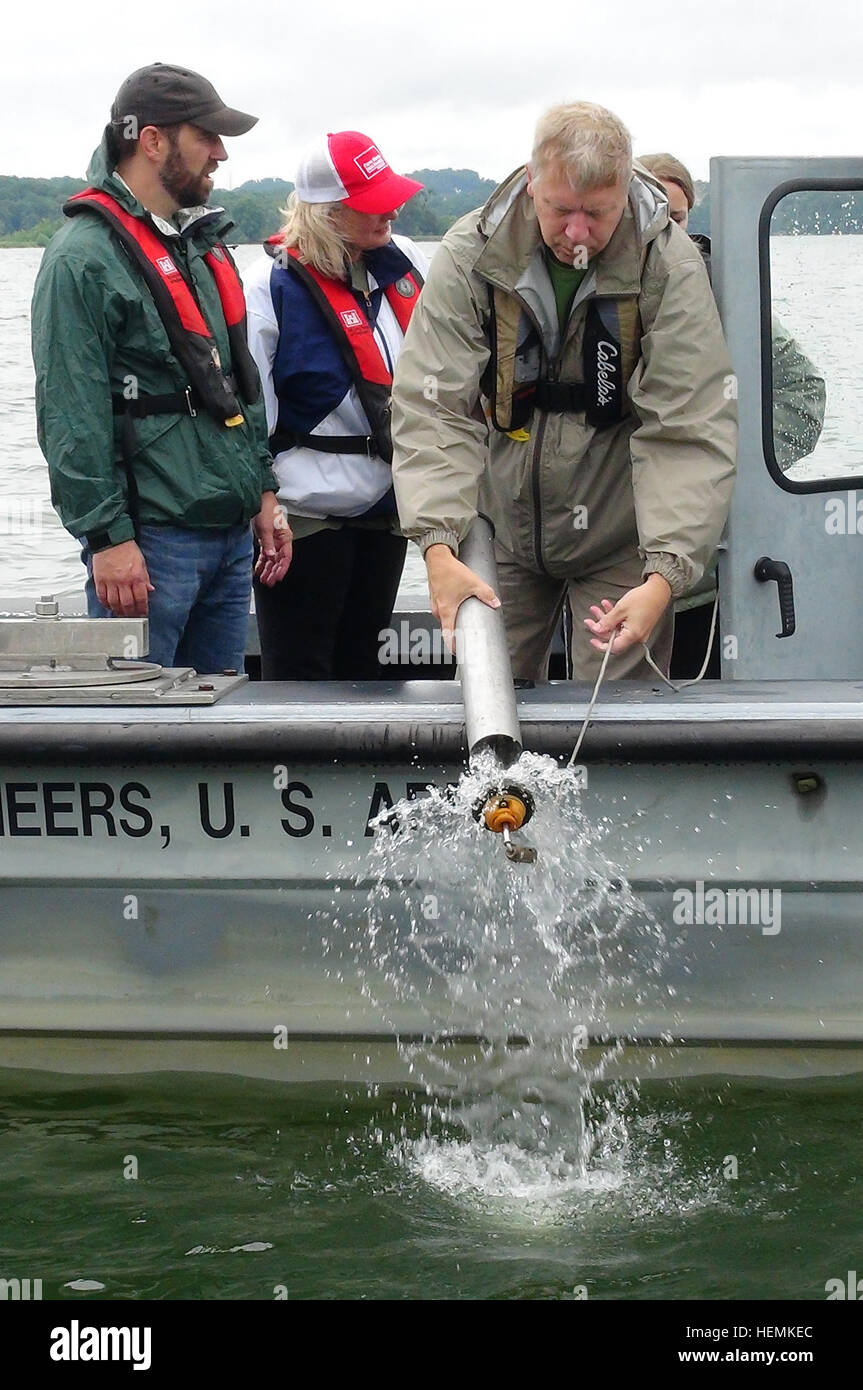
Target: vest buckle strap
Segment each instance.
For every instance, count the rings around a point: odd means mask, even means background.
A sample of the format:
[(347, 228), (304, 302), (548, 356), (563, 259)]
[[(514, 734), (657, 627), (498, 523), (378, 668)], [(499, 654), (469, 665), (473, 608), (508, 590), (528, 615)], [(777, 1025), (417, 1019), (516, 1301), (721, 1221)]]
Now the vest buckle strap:
[(269, 438), (269, 447), (273, 456), (292, 448), (303, 447), (324, 453), (361, 455), (371, 458), (380, 456), (373, 436), (333, 436), (305, 434), (289, 430), (278, 430)]
[(544, 380), (540, 380), (536, 385), (533, 403), (534, 408), (549, 413), (581, 412), (585, 410), (587, 402), (584, 383), (575, 383)]
[(185, 389), (159, 395), (140, 395), (130, 398), (112, 397), (112, 409), (114, 414), (134, 419), (143, 419), (153, 415), (181, 414), (186, 412), (192, 417), (197, 417), (200, 400), (195, 396), (193, 387), (187, 385)]

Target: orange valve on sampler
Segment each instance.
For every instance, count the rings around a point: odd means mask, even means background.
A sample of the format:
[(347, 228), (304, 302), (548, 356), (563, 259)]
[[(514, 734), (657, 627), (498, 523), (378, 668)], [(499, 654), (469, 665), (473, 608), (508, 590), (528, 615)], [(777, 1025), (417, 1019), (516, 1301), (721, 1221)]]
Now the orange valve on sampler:
[(500, 834), (505, 830), (516, 830), (527, 824), (534, 812), (535, 806), (531, 794), (516, 784), (505, 784), (489, 787), (473, 805), (473, 813), (475, 820), (482, 821), (486, 828)]
[(510, 792), (492, 798), (485, 804), (482, 814), (486, 828), (498, 834), (505, 829), (518, 830), (529, 816), (526, 805), (521, 798)]
[(507, 858), (514, 862), (533, 863), (536, 859), (536, 850), (527, 846), (517, 846), (512, 839), (512, 832), (521, 829), (530, 819), (534, 810), (533, 800), (529, 793), (517, 786), (503, 786), (493, 790), (489, 789), (474, 805), (473, 812), (475, 819), (491, 831), (502, 835)]

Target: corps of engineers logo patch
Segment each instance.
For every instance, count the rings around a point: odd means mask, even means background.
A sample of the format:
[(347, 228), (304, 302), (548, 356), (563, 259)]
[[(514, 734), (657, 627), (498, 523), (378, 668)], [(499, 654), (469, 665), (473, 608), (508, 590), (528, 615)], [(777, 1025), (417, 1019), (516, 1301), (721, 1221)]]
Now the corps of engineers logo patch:
[(366, 180), (371, 180), (388, 166), (376, 146), (372, 145), (354, 158), (354, 162)]
[(416, 292), (416, 288), (412, 281), (405, 277), (402, 277), (395, 282), (395, 289), (399, 295), (406, 298), (410, 298), (414, 296)]

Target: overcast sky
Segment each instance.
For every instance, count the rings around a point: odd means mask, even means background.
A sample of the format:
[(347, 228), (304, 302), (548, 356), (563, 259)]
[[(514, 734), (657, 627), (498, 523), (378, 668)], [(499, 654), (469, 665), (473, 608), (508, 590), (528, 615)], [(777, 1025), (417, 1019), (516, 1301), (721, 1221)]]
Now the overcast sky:
[(863, 10), (859, 0), (649, 0), (607, 0), (589, 5), (568, 0), (431, 0), (421, 5), (330, 0), (299, 6), (220, 0), (161, 6), (98, 0), (34, 0), (5, 11), (0, 174), (82, 176), (120, 82), (133, 70), (154, 60), (187, 65), (210, 77), (226, 102), (261, 117), (253, 131), (227, 143), (229, 159), (217, 181), (226, 186), (265, 176), (292, 178), (298, 157), (326, 131), (354, 127), (373, 137), (395, 168), (471, 167), (488, 177), (501, 177), (528, 156), (535, 119), (545, 107), (559, 100), (588, 99), (610, 106), (631, 128), (636, 153), (670, 149), (690, 165), (696, 177), (707, 177), (710, 155), (860, 155)]

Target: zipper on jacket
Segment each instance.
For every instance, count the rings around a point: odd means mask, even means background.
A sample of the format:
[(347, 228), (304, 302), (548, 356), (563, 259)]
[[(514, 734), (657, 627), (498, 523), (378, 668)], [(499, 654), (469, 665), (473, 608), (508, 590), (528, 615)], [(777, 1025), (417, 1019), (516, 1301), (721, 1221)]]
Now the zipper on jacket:
[[(381, 303), (379, 307), (378, 314), (373, 317), (373, 305), (371, 295), (367, 290), (355, 290), (354, 293), (361, 295), (365, 303), (366, 317), (372, 329), (373, 336), (384, 358), (390, 377), (394, 375), (394, 364), (383, 333), (378, 326)], [(381, 289), (381, 295), (383, 300), (383, 293)]]
[(546, 426), (547, 415), (542, 412), (536, 435), (531, 465), (532, 473), (532, 494), (534, 506), (534, 547), (537, 566), (544, 573), (548, 573), (544, 563), (542, 552), (542, 508), (539, 466), (543, 440)]
[(392, 378), (394, 376), (395, 368), (384, 334), (378, 329), (376, 323), (374, 331), (375, 337), (379, 344), (386, 362), (389, 374)]
[[(549, 573), (544, 563), (542, 545), (542, 512), (540, 474), (540, 462), (548, 413), (542, 412), (536, 434), (531, 462), (532, 478), (532, 495), (534, 507), (534, 547), (536, 563), (541, 573)], [(561, 332), (559, 350), (555, 358), (549, 360), (547, 376), (550, 381), (559, 381), (561, 363), (564, 350), (566, 331), (569, 326), (569, 321)], [(536, 320), (519, 296), (519, 301), (535, 324)], [(583, 300), (583, 304), (596, 297), (592, 290)]]
[(372, 329), (374, 339), (378, 346), (384, 358), (390, 377), (394, 376), (395, 366), (383, 332), (378, 325), (383, 298), (383, 291), (380, 292), (382, 297), (377, 316), (373, 316), (373, 307), (371, 295), (367, 290), (354, 290), (355, 294), (361, 294), (365, 302), (366, 310), (366, 317)]
[[(542, 510), (540, 468), (542, 449), (547, 421), (547, 412), (541, 412), (534, 445), (532, 461), (532, 493), (534, 505), (534, 547), (536, 563), (540, 571), (547, 574), (549, 573), (544, 563), (542, 537)], [(560, 369), (560, 352), (557, 357), (548, 362), (547, 380), (558, 381)]]
[[(534, 550), (537, 567), (543, 573), (548, 573), (543, 561), (542, 546), (542, 509), (539, 467), (542, 446), (546, 425), (546, 416), (543, 412), (540, 418), (532, 451), (530, 464), (531, 474), (531, 492), (534, 508)], [(531, 307), (513, 290), (507, 289), (507, 293), (513, 294), (519, 304), (522, 311), (532, 324), (538, 336), (539, 343), (543, 345), (543, 335), (542, 328)], [(556, 379), (558, 358), (549, 363), (549, 373)]]

